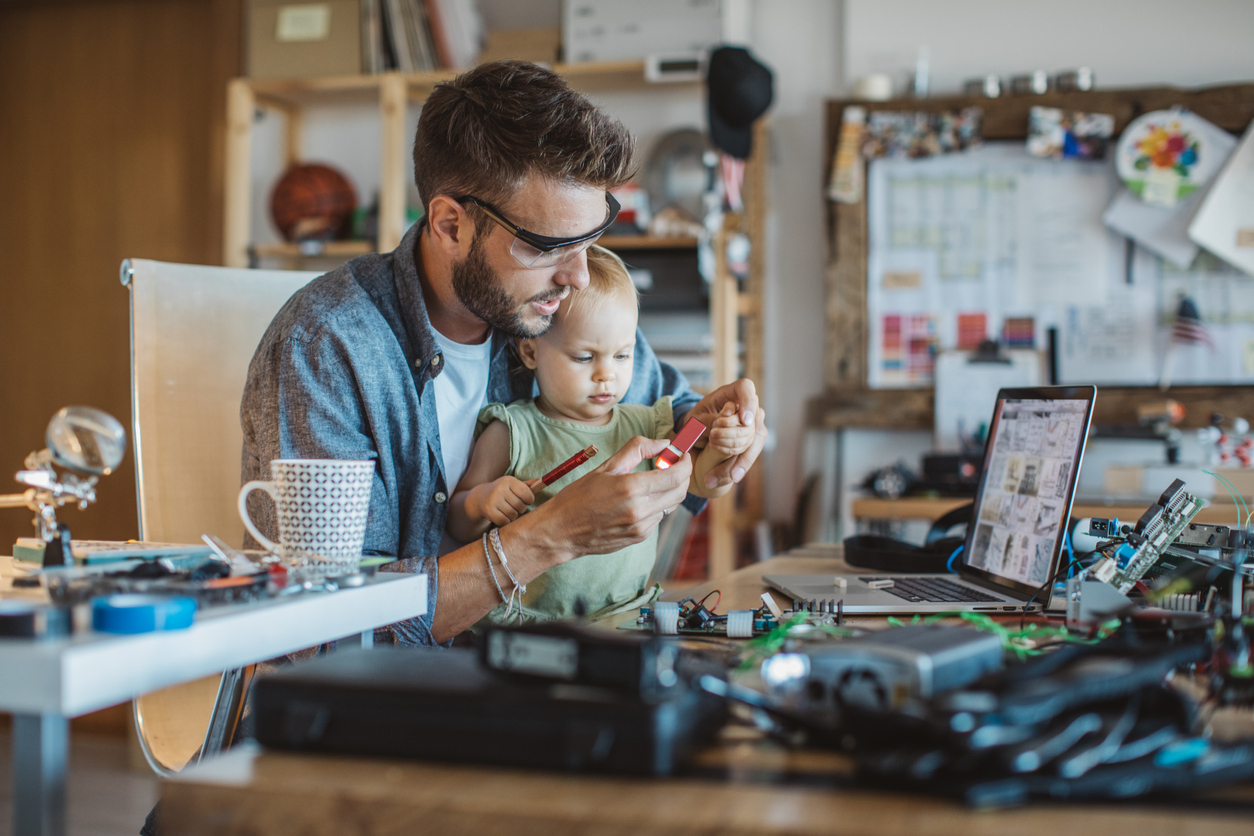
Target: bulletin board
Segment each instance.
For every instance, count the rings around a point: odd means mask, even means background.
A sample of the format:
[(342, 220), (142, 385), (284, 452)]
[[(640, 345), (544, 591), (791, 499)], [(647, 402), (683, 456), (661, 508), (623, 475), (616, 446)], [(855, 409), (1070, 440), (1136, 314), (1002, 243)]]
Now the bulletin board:
[[(1005, 285), (992, 315), (1001, 316), (1049, 307), (1047, 324), (1059, 325), (1060, 333), (1109, 338), (1059, 344), (1059, 380), (1084, 379), (1103, 385), (1094, 421), (1120, 424), (1132, 420), (1138, 404), (1163, 398), (1156, 386), (1158, 358), (1137, 354), (1113, 335), (1144, 337), (1147, 331), (1133, 325), (1131, 319), (1151, 319), (1163, 328), (1166, 304), (1159, 294), (1126, 299), (1129, 276), (1137, 287), (1196, 284), (1198, 276), (1163, 268), (1162, 260), (1138, 249), (1130, 251), (1094, 217), (1116, 187), (1113, 178), (1103, 186), (1097, 169), (1106, 170), (1105, 164), (1036, 160), (1020, 151), (1027, 135), (1029, 108), (1037, 106), (1113, 114), (1116, 134), (1142, 113), (1181, 105), (1236, 136), (1254, 119), (1254, 83), (1193, 90), (1157, 88), (994, 98), (956, 97), (857, 104), (869, 110), (948, 112), (978, 105), (983, 111), (984, 161), (994, 168), (1010, 166), (1062, 208), (1070, 198), (1075, 205), (1070, 215), (1089, 219), (1089, 230), (1054, 225), (1057, 240), (1070, 242), (1071, 253), (1062, 252), (1062, 261), (1081, 259), (1088, 265), (1103, 264), (1103, 302), (1089, 306), (1070, 305), (1077, 275), (1053, 257), (1061, 253), (1056, 247), (1041, 250), (1034, 265)], [(885, 380), (884, 358), (875, 354), (875, 338), (884, 327), (883, 280), (887, 272), (894, 282), (907, 284), (960, 268), (931, 261), (921, 252), (911, 264), (909, 251), (892, 253), (879, 246), (872, 256), (871, 236), (893, 228), (873, 202), (865, 198), (858, 204), (829, 203), (829, 256), (827, 276), (826, 394), (810, 404), (811, 426), (887, 426), (930, 429), (933, 391), (907, 379)], [(1173, 385), (1169, 394), (1188, 407), (1187, 425), (1204, 426), (1211, 411), (1254, 417), (1254, 393), (1244, 387), (1212, 385)], [(901, 164), (918, 166), (920, 161), (880, 160), (867, 169), (868, 195)], [(842, 113), (852, 101), (828, 102), (828, 161), (832, 156)], [(968, 151), (963, 162), (943, 157), (925, 161), (942, 180), (947, 167), (977, 168), (982, 162)], [(1025, 278), (1055, 269), (1063, 281), (1056, 299)], [(1232, 352), (1239, 369), (1214, 383), (1243, 383), (1240, 352)], [(1225, 272), (1223, 267), (1200, 258), (1194, 269)], [(1126, 310), (1111, 322), (1100, 322), (1101, 315)], [(1050, 182), (1051, 175), (1072, 178), (1073, 183)], [(886, 253), (904, 263), (882, 263)], [(936, 329), (959, 327), (954, 319)], [(922, 310), (928, 303), (921, 297), (914, 302)], [(871, 275), (879, 276), (878, 286), (870, 284)], [(1190, 380), (1186, 361), (1184, 380)]]

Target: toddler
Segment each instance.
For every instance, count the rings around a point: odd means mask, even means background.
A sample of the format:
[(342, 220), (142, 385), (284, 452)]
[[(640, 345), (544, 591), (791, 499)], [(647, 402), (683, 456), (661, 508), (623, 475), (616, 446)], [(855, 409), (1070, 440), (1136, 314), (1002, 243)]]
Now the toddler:
[[(610, 251), (595, 245), (587, 251), (589, 286), (572, 292), (560, 303), (550, 330), (540, 337), (518, 341), (520, 359), (534, 374), (540, 395), (508, 405), (490, 404), (480, 414), (470, 461), (449, 505), (448, 534), (468, 543), (495, 526), (502, 526), (554, 495), (614, 454), (635, 435), (657, 439), (674, 435), (671, 397), (664, 397), (651, 406), (619, 403), (631, 383), (639, 298), (623, 262)], [(541, 620), (575, 617), (580, 600), (586, 615), (596, 619), (642, 606), (655, 599), (661, 587), (647, 585), (657, 552), (657, 529), (643, 542), (610, 554), (587, 555), (552, 568), (529, 583), (520, 603), (524, 619)], [(706, 445), (695, 460), (688, 492), (705, 497), (720, 496), (732, 487), (706, 488), (705, 479), (711, 469), (748, 449), (754, 437), (754, 428), (742, 425), (736, 405), (729, 402), (708, 429)], [(590, 444), (598, 450), (593, 459), (546, 487), (539, 478)], [(486, 619), (498, 623), (511, 614), (503, 602)], [(653, 468), (651, 459), (636, 469)]]

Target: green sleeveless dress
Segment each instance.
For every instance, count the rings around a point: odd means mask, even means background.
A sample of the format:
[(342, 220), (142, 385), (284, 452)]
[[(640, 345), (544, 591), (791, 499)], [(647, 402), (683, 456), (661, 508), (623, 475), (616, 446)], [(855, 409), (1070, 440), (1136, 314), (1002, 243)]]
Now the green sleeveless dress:
[[(592, 426), (545, 417), (530, 399), (508, 405), (490, 404), (481, 411), (475, 431), (476, 440), (490, 422), (498, 420), (507, 425), (511, 441), (508, 474), (525, 481), (542, 476), (591, 443), (599, 449), (592, 459), (549, 486), (541, 486), (529, 511), (610, 458), (632, 437), (663, 438), (674, 428), (670, 396), (658, 400), (652, 407), (638, 404), (617, 404), (610, 422), (603, 426)], [(609, 554), (583, 556), (550, 569), (527, 584), (527, 592), (522, 597), (523, 622), (574, 618), (577, 600), (582, 600), (588, 618), (601, 618), (643, 606), (655, 599), (662, 589), (647, 582), (657, 557), (657, 529), (645, 541)], [(518, 621), (518, 605), (508, 617), (506, 604), (501, 604), (475, 626)], [(652, 460), (645, 460), (636, 470), (652, 469)]]

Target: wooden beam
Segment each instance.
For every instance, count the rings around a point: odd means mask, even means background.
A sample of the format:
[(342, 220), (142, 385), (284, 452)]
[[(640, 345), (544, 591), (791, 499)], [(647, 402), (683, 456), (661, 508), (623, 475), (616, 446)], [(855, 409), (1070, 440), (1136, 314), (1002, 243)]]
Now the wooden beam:
[[(1097, 426), (1125, 426), (1137, 424), (1137, 408), (1159, 404), (1169, 398), (1181, 403), (1187, 412), (1180, 428), (1187, 430), (1209, 426), (1211, 414), (1218, 413), (1228, 418), (1239, 417), (1254, 421), (1254, 386), (1181, 386), (1164, 393), (1153, 387), (1098, 387), (1092, 423)], [(902, 430), (930, 430), (933, 426), (933, 388), (892, 390), (852, 389), (829, 392), (810, 401), (807, 407), (808, 426), (817, 429), (839, 429), (849, 427), (871, 427)]]
[(255, 99), (251, 86), (246, 79), (236, 78), (228, 82), (224, 206), (223, 251), (222, 260), (226, 267), (248, 267), (248, 252), (251, 211), (251, 182), (250, 175), (251, 141)]
[(407, 100), (405, 77), (396, 73), (387, 73), (382, 76), (380, 84), (380, 110), (382, 138), (380, 168), (380, 189), (377, 245), (379, 252), (390, 252), (399, 245), (404, 231), (406, 184), (405, 154), (406, 150), (405, 123)]

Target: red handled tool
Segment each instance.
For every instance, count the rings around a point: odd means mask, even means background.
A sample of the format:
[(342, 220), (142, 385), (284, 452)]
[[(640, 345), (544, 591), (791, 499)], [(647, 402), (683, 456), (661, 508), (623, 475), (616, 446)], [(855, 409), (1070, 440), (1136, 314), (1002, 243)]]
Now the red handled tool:
[(695, 418), (691, 418), (659, 456), (655, 460), (656, 468), (665, 469), (675, 464), (695, 443), (708, 427)]
[(558, 480), (589, 460), (599, 451), (595, 445), (589, 445), (588, 447), (580, 451), (542, 477), (541, 480), (545, 486), (549, 486)]

